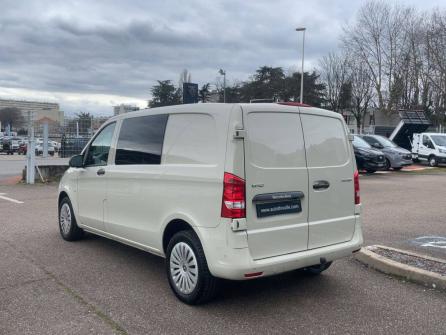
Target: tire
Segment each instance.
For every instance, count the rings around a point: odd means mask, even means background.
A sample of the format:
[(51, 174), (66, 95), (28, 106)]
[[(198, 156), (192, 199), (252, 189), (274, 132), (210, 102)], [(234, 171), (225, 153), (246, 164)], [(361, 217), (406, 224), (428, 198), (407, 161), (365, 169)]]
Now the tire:
[(398, 171), (399, 171), (403, 168), (401, 167), (394, 167), (393, 170)]
[(185, 230), (175, 234), (169, 242), (166, 253), (166, 272), (170, 286), (177, 298), (183, 302), (190, 305), (195, 305), (204, 303), (214, 298), (216, 294), (218, 286), (218, 279), (212, 276), (209, 270), (202, 246), (198, 238), (194, 232), (190, 230)]
[(314, 275), (312, 276), (319, 275), (326, 270), (331, 266), (332, 262), (327, 262), (323, 264), (320, 264), (304, 268), (302, 270), (305, 274)]
[(391, 169), (391, 165), (390, 160), (386, 158), (385, 170), (387, 171)]
[(80, 239), (83, 237), (84, 231), (78, 227), (75, 217), (73, 209), (70, 201), (68, 197), (64, 197), (61, 201), (59, 205), (58, 217), (59, 225), (59, 230), (61, 235), (64, 240), (69, 241), (75, 241)]
[(377, 170), (370, 169), (366, 169), (366, 172), (369, 173), (375, 173), (376, 171)]
[(436, 167), (438, 165), (438, 161), (436, 157), (432, 155), (432, 157), (431, 155), (428, 159), (428, 165), (431, 167)]

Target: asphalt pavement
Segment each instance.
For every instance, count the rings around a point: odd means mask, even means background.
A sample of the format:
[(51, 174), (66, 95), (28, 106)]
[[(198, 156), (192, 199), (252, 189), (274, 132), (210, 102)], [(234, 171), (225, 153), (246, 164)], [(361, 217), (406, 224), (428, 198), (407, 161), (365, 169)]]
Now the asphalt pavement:
[[(365, 267), (351, 257), (338, 261), (320, 277), (310, 277), (297, 272), (246, 282), (224, 282), (218, 299), (206, 305), (193, 307), (181, 303), (172, 294), (165, 275), (163, 259), (113, 241), (91, 235), (78, 242), (65, 242), (60, 238), (57, 223), (57, 185), (30, 185), (0, 186), (0, 193), (21, 203), (0, 199), (0, 334), (277, 334), (446, 334), (446, 292), (431, 289), (390, 277)], [(384, 244), (418, 251), (446, 258), (443, 249), (416, 245), (410, 241), (420, 236), (431, 235), (446, 236), (444, 196), (445, 174), (427, 175), (392, 173), (361, 177), (361, 195), (364, 206), (363, 223), (366, 244)]]

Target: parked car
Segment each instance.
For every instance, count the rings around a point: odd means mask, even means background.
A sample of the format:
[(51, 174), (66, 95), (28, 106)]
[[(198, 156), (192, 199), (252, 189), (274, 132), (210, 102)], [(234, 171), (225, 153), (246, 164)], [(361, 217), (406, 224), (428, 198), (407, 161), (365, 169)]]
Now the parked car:
[(2, 140), (1, 152), (5, 153), (8, 155), (13, 155), (14, 153), (14, 151), (11, 139), (7, 137), (3, 137)]
[(23, 154), (21, 155), (26, 155), (27, 153), (27, 144), (25, 143), (21, 143), (18, 148), (17, 152), (19, 155)]
[(446, 163), (446, 134), (442, 133), (421, 133), (417, 134), (413, 134), (412, 149), (412, 158), (416, 161), (426, 161), (431, 167), (435, 167), (440, 163)]
[(110, 238), (166, 258), (166, 273), (172, 290), (180, 300), (189, 304), (197, 304), (211, 299), (217, 291), (218, 278), (245, 280), (268, 276), (301, 268), (313, 274), (318, 274), (327, 269), (333, 261), (359, 250), (363, 241), (360, 219), (359, 179), (345, 123), (340, 114), (316, 108), (298, 107), (294, 103), (278, 104), (212, 104), (208, 103), (163, 107), (120, 115), (112, 118), (105, 123), (80, 154), (70, 158), (70, 166), (61, 180), (59, 188), (59, 227), (62, 238), (71, 241), (81, 238), (84, 231)]
[(377, 149), (371, 148), (373, 147), (358, 135), (353, 135), (354, 139), (352, 143), (353, 145), (356, 162), (358, 169), (365, 170), (369, 173), (373, 173), (379, 170), (385, 170), (386, 166), (385, 156), (383, 152)]
[[(41, 155), (43, 155), (43, 150), (44, 150), (42, 142), (37, 142), (35, 148), (35, 154), (36, 156)], [(55, 149), (49, 141), (47, 145), (48, 150), (48, 154), (52, 156), (54, 156), (55, 152)]]
[(411, 152), (405, 149), (400, 147), (386, 137), (378, 135), (362, 135), (361, 137), (374, 148), (379, 150), (383, 152), (385, 156), (386, 164), (386, 170), (392, 168), (395, 170), (401, 170), (404, 166), (408, 166), (412, 164), (412, 156)]

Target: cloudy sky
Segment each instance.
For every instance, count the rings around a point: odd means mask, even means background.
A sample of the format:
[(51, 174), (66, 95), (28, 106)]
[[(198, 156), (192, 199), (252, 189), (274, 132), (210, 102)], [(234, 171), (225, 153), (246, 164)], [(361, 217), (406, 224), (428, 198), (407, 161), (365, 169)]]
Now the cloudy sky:
[[(314, 68), (320, 57), (337, 47), (338, 39), (344, 25), (353, 21), (357, 10), (365, 2), (361, 0), (266, 0), (211, 1), (207, 0), (171, 1), (128, 0), (124, 1), (110, 0), (66, 1), (0, 0), (0, 98), (14, 98), (31, 100), (59, 102), (63, 110), (68, 114), (83, 111), (99, 114), (111, 114), (113, 105), (121, 103), (132, 103), (144, 107), (150, 96), (150, 87), (158, 80), (172, 79), (176, 85), (181, 71), (186, 68), (192, 73), (192, 81), (201, 85), (207, 82), (215, 83), (219, 67), (226, 69), (228, 81), (245, 80), (261, 65), (281, 66), (288, 69), (298, 66), (300, 54), (298, 35), (293, 29), (298, 26), (307, 26), (305, 52), (306, 68)], [(423, 10), (445, 5), (444, 0), (403, 1)]]

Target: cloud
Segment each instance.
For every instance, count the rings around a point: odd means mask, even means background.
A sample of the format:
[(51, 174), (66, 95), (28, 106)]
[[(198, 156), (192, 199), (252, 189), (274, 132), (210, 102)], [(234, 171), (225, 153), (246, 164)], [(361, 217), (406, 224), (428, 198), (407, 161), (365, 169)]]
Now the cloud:
[(123, 2), (118, 0), (100, 1), (67, 1), (0, 0), (0, 97), (7, 95), (7, 89), (13, 89), (19, 97), (29, 99), (38, 96), (58, 98), (62, 108), (68, 111), (83, 109), (90, 112), (110, 108), (113, 99), (102, 97), (123, 97), (138, 103), (149, 98), (150, 87), (158, 80), (171, 79), (176, 83), (183, 68), (187, 68), (192, 74), (192, 80), (200, 84), (215, 82), (219, 68), (226, 69), (229, 81), (245, 80), (261, 65), (281, 66), (286, 69), (298, 66), (300, 61), (300, 36), (293, 28), (302, 25), (306, 26), (305, 64), (307, 69), (315, 67), (319, 58), (337, 47), (339, 34), (346, 23), (353, 18), (356, 10), (364, 1), (341, 0), (337, 1), (316, 0), (311, 2), (302, 0), (250, 1), (207, 1), (203, 0), (187, 1), (154, 1), (136, 0)]

